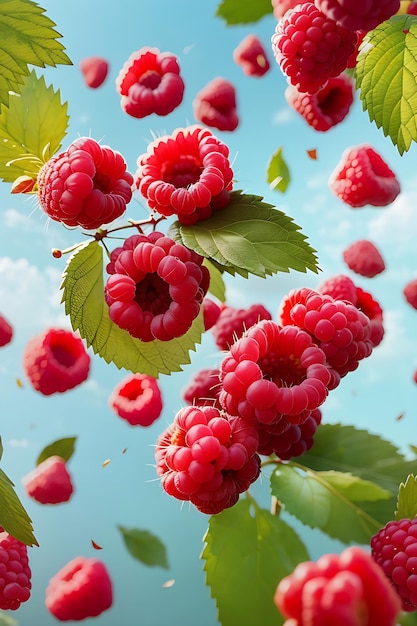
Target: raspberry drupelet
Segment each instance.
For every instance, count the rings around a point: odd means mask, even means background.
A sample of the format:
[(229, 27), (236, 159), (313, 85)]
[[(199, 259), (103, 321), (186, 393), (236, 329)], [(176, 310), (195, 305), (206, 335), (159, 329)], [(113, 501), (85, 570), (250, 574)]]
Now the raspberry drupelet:
[(368, 0), (364, 3), (352, 1), (340, 0), (314, 0), (314, 4), (329, 18), (333, 20), (342, 27), (356, 31), (362, 30), (369, 31), (375, 28), (384, 21), (388, 19), (397, 13), (400, 7), (400, 0)]
[(196, 406), (212, 406), (221, 409), (218, 398), (221, 388), (219, 377), (220, 372), (218, 368), (207, 368), (195, 372), (182, 390), (182, 398), (186, 404)]
[(27, 546), (15, 538), (7, 532), (0, 525), (0, 609), (4, 611), (11, 610), (16, 610), (20, 607), (21, 603), (25, 602), (30, 598), (31, 588), (31, 571), (28, 558)]
[(256, 303), (251, 305), (246, 309), (239, 309), (226, 305), (222, 309), (216, 323), (211, 329), (217, 346), (221, 350), (229, 350), (231, 345), (238, 339), (253, 325), (263, 319), (272, 319), (271, 313), (261, 304)]

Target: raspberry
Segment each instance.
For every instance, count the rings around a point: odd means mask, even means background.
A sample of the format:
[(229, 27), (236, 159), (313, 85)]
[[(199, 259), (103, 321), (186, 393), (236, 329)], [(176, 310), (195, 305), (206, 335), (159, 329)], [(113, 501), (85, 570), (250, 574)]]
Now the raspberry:
[(270, 320), (263, 320), (250, 328), (243, 337), (235, 342), (220, 365), (220, 381), (223, 386), (218, 399), (225, 411), (232, 415), (237, 415), (252, 423), (261, 423), (272, 427), (275, 435), (289, 428), (290, 424), (301, 424), (309, 418), (311, 413), (323, 403), (328, 393), (328, 385), (331, 378), (324, 352), (314, 344), (311, 335), (295, 326), (282, 327)]
[(97, 559), (78, 556), (65, 565), (61, 570), (52, 577), (46, 590), (45, 604), (50, 613), (60, 621), (66, 621), (70, 620), (79, 621), (91, 617), (95, 617), (111, 607), (113, 601), (112, 582), (104, 563)]
[(154, 340), (167, 341), (185, 334), (200, 311), (201, 303), (208, 289), (210, 277), (207, 268), (201, 265), (204, 258), (158, 232), (154, 232), (148, 236), (142, 235), (134, 235), (126, 239), (122, 248), (117, 248), (111, 255), (107, 270), (110, 275), (105, 286), (105, 298), (109, 308), (109, 315), (112, 321), (132, 336), (145, 342)]
[(407, 14), (413, 15), (417, 15), (417, 2), (413, 1), (409, 4), (409, 5), (406, 11)]
[(288, 10), (296, 7), (301, 2), (298, 0), (271, 0), (271, 4), (273, 9), (273, 13), (276, 19), (278, 20), (283, 17)]
[(79, 67), (82, 73), (86, 85), (91, 88), (95, 89), (101, 86), (107, 78), (109, 68), (109, 64), (105, 59), (98, 56), (91, 56), (81, 60)]
[(370, 337), (373, 347), (379, 346), (384, 336), (383, 315), (383, 311), (380, 305), (369, 292), (368, 292), (357, 286), (357, 298), (356, 307), (368, 317), (370, 321), (371, 333)]
[(345, 150), (339, 162), (329, 178), (329, 187), (334, 194), (353, 208), (359, 208), (369, 204), (380, 207), (389, 205), (394, 201), (400, 192), (400, 185), (394, 173), (380, 155), (369, 144), (362, 144), (355, 147), (351, 147)]
[(348, 114), (354, 98), (354, 86), (352, 78), (344, 74), (342, 74), (334, 78), (330, 78), (324, 87), (314, 94), (301, 93), (295, 86), (289, 85), (285, 91), (285, 97), (288, 104), (292, 108), (304, 118), (308, 125), (318, 131), (324, 132), (328, 130), (343, 121)]
[(403, 290), (403, 294), (407, 302), (415, 309), (417, 309), (417, 278), (412, 280), (407, 283)]
[(278, 23), (272, 38), (272, 46), (276, 60), (289, 83), (296, 87), (299, 92), (316, 93), (324, 86), (330, 78), (337, 76), (346, 69), (348, 61), (355, 48), (357, 40), (357, 33), (339, 26), (332, 20), (328, 18), (311, 2), (307, 2), (297, 5), (295, 9), (288, 11)]
[(233, 131), (239, 126), (239, 118), (237, 112), (236, 91), (234, 85), (229, 81), (221, 77), (216, 77), (197, 93), (193, 102), (193, 107), (195, 119), (206, 126), (213, 127), (221, 131)]
[(178, 129), (170, 136), (159, 138), (149, 144), (147, 152), (138, 158), (138, 169), (135, 175), (135, 184), (151, 209), (165, 216), (177, 215), (181, 223), (188, 224), (210, 217), (214, 211), (224, 208), (229, 202), (229, 192), (232, 188), (233, 173), (228, 158), (230, 149), (207, 129), (192, 126), (184, 129)]
[(149, 375), (136, 373), (128, 375), (114, 388), (109, 398), (109, 405), (115, 411), (118, 416), (127, 421), (130, 425), (148, 427), (159, 418), (163, 408), (162, 395), (157, 380)]
[(212, 300), (206, 297), (205, 297), (203, 301), (203, 307), (204, 327), (206, 331), (212, 328), (217, 321), (219, 317), (221, 312), (221, 308)]
[(58, 328), (48, 328), (35, 336), (27, 343), (23, 353), (23, 368), (33, 388), (44, 395), (50, 395), (56, 393), (62, 393), (72, 389), (82, 383), (88, 378), (91, 360), (79, 335), (69, 330)]
[(182, 398), (188, 405), (201, 406), (213, 406), (220, 409), (221, 407), (218, 398), (220, 392), (221, 386), (219, 379), (219, 369), (214, 368), (210, 369), (209, 368), (195, 372), (182, 391)]
[(121, 107), (129, 115), (136, 118), (143, 118), (154, 113), (160, 116), (166, 116), (179, 106), (183, 99), (185, 85), (180, 75), (180, 69), (177, 57), (170, 52), (160, 52), (158, 48), (144, 47), (132, 53), (120, 71), (116, 81), (116, 89), (121, 96)]
[(349, 268), (356, 273), (366, 277), (371, 278), (379, 274), (385, 270), (385, 262), (378, 248), (369, 240), (357, 240), (357, 241), (348, 246), (343, 252), (343, 259)]
[(340, 555), (332, 554), (323, 555), (315, 562), (311, 561), (300, 563), (290, 575), (282, 579), (278, 585), (274, 597), (274, 601), (277, 608), (288, 620), (284, 622), (284, 626), (305, 626), (315, 624), (323, 626), (395, 626), (400, 612), (400, 603), (397, 595), (369, 554), (357, 546), (353, 546), (342, 551)]
[(0, 315), (0, 348), (8, 344), (12, 341), (13, 335), (13, 328), (11, 325), (3, 315)]
[(274, 429), (259, 423), (257, 428), (259, 437), (258, 454), (269, 456), (274, 453), (282, 460), (288, 460), (292, 458), (300, 456), (312, 448), (314, 441), (314, 435), (318, 426), (321, 422), (321, 413), (320, 409), (314, 409), (304, 423), (298, 425), (292, 424), (283, 432), (274, 434)]
[(226, 416), (213, 406), (184, 407), (176, 414), (173, 424), (164, 431), (158, 439), (155, 451), (158, 475), (162, 480), (162, 486), (168, 494), (180, 500), (189, 500), (200, 512), (211, 515), (218, 513), (232, 506), (238, 501), (240, 493), (245, 492), (260, 474), (260, 459), (256, 452), (258, 437), (256, 429), (239, 418)]
[(31, 572), (28, 559), (27, 546), (7, 533), (4, 528), (0, 527), (0, 610), (15, 610), (19, 608), (22, 602), (26, 602), (30, 598), (31, 582)]
[(330, 19), (334, 20), (337, 24), (347, 29), (355, 31), (362, 30), (369, 31), (375, 28), (381, 23), (397, 13), (400, 7), (400, 0), (369, 0), (364, 4), (347, 0), (314, 0), (314, 4)]
[(246, 309), (236, 309), (227, 305), (222, 309), (218, 319), (212, 330), (217, 347), (221, 350), (229, 350), (231, 345), (244, 334), (245, 331), (258, 322), (263, 319), (269, 320), (273, 319), (270, 313), (262, 304), (254, 304)]
[(71, 227), (78, 225), (86, 229), (95, 229), (116, 219), (122, 215), (131, 199), (133, 178), (126, 170), (126, 164), (122, 155), (109, 147), (99, 145), (94, 139), (83, 137), (73, 142), (65, 152), (53, 157), (42, 166), (37, 178), (38, 196), (41, 208), (52, 219)]
[(71, 476), (67, 468), (65, 460), (61, 456), (53, 455), (42, 462), (21, 480), (23, 484), (27, 495), (42, 504), (56, 504), (68, 501), (73, 493), (73, 488)]
[(385, 575), (401, 598), (403, 611), (417, 611), (417, 578), (415, 572), (417, 561), (417, 518), (411, 519), (406, 518), (389, 522), (377, 533), (371, 539), (370, 545), (373, 559), (382, 569)]
[(368, 32), (364, 30), (361, 30), (357, 31), (357, 37), (358, 37), (354, 52), (353, 52), (348, 61), (347, 65), (347, 69), (353, 69), (356, 67), (357, 63), (357, 58), (360, 46), (364, 38), (367, 33)]
[(249, 34), (242, 40), (233, 53), (233, 58), (236, 64), (240, 66), (245, 74), (249, 76), (262, 77), (270, 68), (270, 64), (263, 45), (259, 38), (253, 34)]
[(329, 295), (336, 300), (343, 300), (348, 301), (355, 305), (357, 302), (357, 288), (352, 279), (347, 276), (341, 274), (329, 278), (321, 283), (317, 290), (321, 294), (325, 294)]

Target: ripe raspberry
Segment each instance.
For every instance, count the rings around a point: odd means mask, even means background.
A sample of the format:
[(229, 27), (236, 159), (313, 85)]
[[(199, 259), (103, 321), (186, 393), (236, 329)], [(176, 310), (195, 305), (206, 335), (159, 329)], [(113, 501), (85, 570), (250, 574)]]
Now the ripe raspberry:
[(355, 147), (351, 147), (345, 150), (339, 162), (329, 178), (329, 186), (332, 192), (344, 202), (354, 208), (359, 208), (369, 204), (380, 207), (389, 205), (394, 201), (400, 192), (400, 185), (394, 173), (380, 155), (369, 144), (362, 144)]
[(254, 304), (246, 309), (238, 309), (228, 306), (224, 306), (215, 325), (212, 328), (212, 330), (217, 347), (221, 350), (229, 350), (231, 345), (244, 334), (245, 331), (262, 319), (269, 320), (273, 319), (270, 313), (262, 304)]
[(12, 341), (13, 335), (13, 328), (11, 325), (3, 315), (0, 315), (0, 348), (8, 344)]
[(110, 275), (105, 286), (105, 299), (109, 307), (109, 315), (112, 321), (132, 336), (145, 342), (154, 340), (167, 341), (185, 334), (190, 328), (200, 311), (201, 303), (208, 289), (210, 277), (207, 268), (201, 264), (204, 258), (158, 232), (154, 232), (149, 235), (134, 235), (126, 239), (122, 248), (116, 248), (111, 255), (107, 270)]
[(289, 83), (297, 87), (298, 91), (313, 94), (320, 90), (330, 78), (338, 76), (346, 69), (348, 61), (355, 48), (357, 40), (357, 33), (339, 26), (332, 20), (328, 18), (310, 2), (305, 2), (289, 12), (278, 22), (272, 40), (272, 46), (276, 60)]
[(229, 202), (229, 192), (232, 188), (233, 173), (228, 158), (230, 149), (207, 129), (192, 126), (184, 129), (177, 129), (172, 136), (161, 137), (149, 144), (147, 152), (138, 158), (138, 169), (135, 175), (135, 184), (151, 209), (165, 216), (177, 215), (180, 223), (191, 224), (210, 217), (214, 211), (224, 208)]
[(258, 37), (253, 34), (249, 34), (242, 40), (233, 53), (233, 58), (236, 64), (240, 66), (245, 74), (249, 76), (261, 77), (270, 69), (270, 65), (264, 46)]
[(400, 0), (370, 0), (363, 4), (346, 0), (314, 0), (315, 5), (330, 19), (334, 20), (338, 25), (351, 30), (356, 31), (360, 30), (369, 31), (375, 28), (381, 23), (397, 13), (400, 7)]
[(290, 575), (282, 579), (278, 585), (274, 597), (274, 601), (277, 608), (288, 620), (284, 622), (284, 626), (330, 625), (341, 626), (395, 626), (400, 612), (400, 602), (397, 595), (369, 554), (357, 546), (353, 546), (342, 551), (340, 555), (332, 554), (323, 555), (315, 562), (311, 561), (300, 563)]
[(91, 617), (95, 617), (111, 607), (113, 601), (112, 582), (104, 563), (97, 559), (78, 556), (65, 565), (59, 572), (52, 577), (46, 590), (45, 604), (49, 612), (60, 621), (66, 621), (70, 620), (79, 621)]
[(344, 73), (334, 78), (330, 78), (324, 87), (314, 94), (301, 93), (295, 86), (289, 85), (285, 91), (285, 97), (288, 104), (292, 108), (303, 117), (308, 124), (317, 131), (325, 132), (336, 125), (343, 121), (348, 114), (354, 98), (354, 85), (352, 79)]
[(258, 437), (256, 429), (239, 418), (226, 416), (213, 406), (184, 407), (176, 414), (173, 424), (166, 429), (158, 439), (155, 452), (158, 476), (161, 477), (163, 488), (168, 494), (180, 500), (189, 500), (200, 512), (211, 515), (218, 513), (232, 506), (238, 501), (240, 493), (245, 492), (260, 474), (260, 460), (256, 452)]
[(348, 246), (343, 252), (343, 259), (349, 268), (356, 273), (366, 277), (371, 278), (379, 274), (385, 270), (385, 262), (378, 248), (370, 240), (357, 240), (357, 241)]
[(107, 78), (109, 67), (107, 60), (98, 56), (91, 56), (81, 60), (79, 67), (82, 73), (86, 85), (91, 88), (95, 89), (101, 86)]
[(193, 107), (195, 119), (206, 126), (213, 127), (221, 131), (233, 131), (239, 126), (239, 118), (237, 113), (236, 90), (233, 84), (224, 78), (220, 77), (216, 77), (197, 93), (193, 102)]
[(407, 14), (413, 15), (417, 15), (417, 2), (413, 1), (409, 4), (409, 5), (406, 11)]
[(195, 372), (182, 391), (182, 397), (186, 404), (196, 406), (213, 406), (221, 410), (221, 406), (218, 399), (221, 388), (221, 385), (219, 379), (219, 369), (213, 368), (211, 369), (205, 369)]
[(414, 372), (413, 377), (412, 376), (413, 381), (417, 384), (417, 368)]
[(304, 423), (297, 425), (292, 423), (289, 428), (283, 432), (274, 434), (273, 429), (263, 424), (258, 424), (257, 428), (259, 437), (258, 454), (269, 456), (274, 453), (282, 460), (289, 460), (290, 458), (299, 457), (312, 448), (314, 441), (314, 436), (318, 426), (321, 422), (321, 413), (320, 409), (315, 409), (310, 415)]
[(370, 545), (373, 559), (382, 569), (386, 577), (391, 583), (401, 599), (402, 603), (402, 609), (409, 612), (417, 610), (417, 578), (415, 572), (417, 561), (417, 518), (411, 519), (406, 518), (389, 522), (377, 533), (371, 539)]
[(336, 300), (343, 300), (348, 301), (355, 305), (357, 302), (357, 288), (352, 279), (347, 276), (341, 274), (329, 278), (321, 283), (317, 290), (321, 294), (325, 295), (325, 294), (329, 295)]
[(27, 546), (10, 535), (0, 525), (0, 610), (15, 610), (19, 608), (22, 602), (26, 602), (30, 598), (31, 582), (31, 572), (28, 559)]
[(368, 292), (357, 286), (357, 300), (356, 304), (357, 308), (365, 314), (370, 319), (371, 332), (370, 339), (374, 348), (381, 343), (384, 335), (383, 316), (383, 311), (380, 305), (369, 292)]
[(126, 170), (126, 164), (122, 155), (109, 147), (99, 145), (94, 139), (83, 137), (73, 142), (65, 152), (51, 158), (40, 170), (37, 181), (39, 202), (42, 209), (50, 218), (71, 227), (78, 225), (86, 229), (95, 229), (116, 219), (122, 215), (131, 199), (133, 178)]
[(357, 58), (360, 46), (364, 38), (367, 33), (368, 32), (364, 30), (360, 30), (356, 32), (358, 37), (357, 41), (354, 52), (353, 52), (348, 61), (347, 65), (347, 69), (353, 69), (356, 67), (357, 63)]
[(204, 327), (206, 331), (212, 328), (217, 321), (219, 317), (221, 312), (221, 308), (214, 301), (209, 298), (205, 297), (203, 301), (203, 307)]
[(26, 345), (23, 354), (23, 368), (33, 388), (44, 395), (49, 395), (68, 391), (79, 385), (88, 378), (91, 360), (79, 335), (69, 330), (58, 328), (49, 328), (33, 337)]
[(225, 411), (232, 415), (237, 415), (252, 423), (259, 423), (273, 427), (273, 433), (278, 434), (288, 429), (291, 424), (300, 424), (306, 421), (314, 410), (320, 406), (326, 398), (331, 377), (323, 350), (314, 344), (311, 335), (295, 326), (282, 327), (270, 320), (263, 320), (250, 328), (243, 337), (234, 343), (220, 365), (220, 381), (223, 387), (218, 398)]
[(271, 4), (273, 9), (273, 13), (276, 19), (278, 20), (284, 16), (286, 12), (290, 9), (294, 9), (301, 2), (298, 0), (271, 0)]
[(73, 493), (73, 486), (71, 476), (67, 468), (65, 460), (59, 456), (53, 455), (42, 462), (23, 478), (22, 481), (27, 495), (42, 504), (56, 504), (68, 501)]
[(138, 374), (130, 374), (121, 381), (113, 390), (109, 398), (109, 405), (115, 411), (118, 416), (127, 421), (130, 425), (148, 427), (159, 418), (163, 408), (162, 395), (157, 380), (149, 375), (136, 373)]
[(407, 283), (403, 290), (403, 294), (407, 302), (415, 309), (417, 309), (417, 278), (412, 280)]

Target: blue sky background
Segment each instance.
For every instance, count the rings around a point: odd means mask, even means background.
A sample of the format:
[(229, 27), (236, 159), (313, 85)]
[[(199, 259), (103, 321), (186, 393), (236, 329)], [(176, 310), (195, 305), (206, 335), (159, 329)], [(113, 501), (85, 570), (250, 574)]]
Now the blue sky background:
[[(401, 289), (417, 275), (416, 235), (417, 178), (415, 174), (416, 148), (401, 157), (394, 146), (368, 119), (357, 100), (345, 122), (326, 133), (317, 133), (287, 107), (284, 97), (286, 83), (269, 49), (276, 22), (272, 14), (256, 24), (229, 28), (215, 15), (217, 1), (125, 0), (107, 4), (97, 0), (72, 0), (63, 4), (50, 0), (40, 3), (55, 22), (74, 66), (44, 70), (47, 83), (52, 83), (69, 103), (70, 126), (63, 148), (79, 136), (89, 135), (122, 152), (132, 173), (152, 136), (194, 123), (192, 103), (195, 94), (214, 77), (222, 76), (236, 84), (240, 125), (234, 133), (213, 132), (229, 145), (236, 181), (235, 188), (260, 195), (295, 219), (318, 252), (321, 275), (293, 273), (263, 279), (228, 279), (227, 303), (241, 308), (260, 301), (275, 315), (282, 297), (294, 287), (316, 287), (323, 279), (344, 272), (382, 303), (386, 334), (383, 342), (356, 372), (349, 374), (323, 404), (323, 421), (348, 423), (384, 436), (406, 451), (409, 444), (417, 445), (416, 422), (417, 385), (411, 380), (417, 365), (417, 312), (405, 302)], [(44, 591), (50, 578), (73, 557), (80, 555), (102, 558), (114, 580), (114, 607), (88, 623), (157, 626), (169, 620), (171, 626), (215, 626), (216, 609), (204, 582), (200, 552), (208, 518), (164, 494), (155, 477), (153, 451), (156, 439), (182, 404), (179, 391), (194, 370), (219, 365), (221, 358), (209, 333), (182, 373), (159, 379), (164, 397), (164, 415), (149, 429), (132, 428), (113, 414), (106, 403), (111, 390), (127, 373), (94, 357), (89, 382), (62, 396), (43, 397), (32, 390), (24, 377), (20, 356), (28, 339), (50, 325), (70, 326), (60, 303), (59, 286), (66, 259), (53, 260), (50, 248), (65, 248), (83, 239), (79, 232), (47, 220), (31, 198), (10, 195), (10, 184), (0, 184), (0, 310), (15, 327), (14, 341), (0, 351), (1, 434), (4, 446), (2, 468), (9, 475), (33, 521), (40, 548), (30, 549), (33, 589), (31, 600), (13, 614), (20, 626), (50, 626), (58, 622), (44, 608)], [(183, 103), (167, 118), (130, 119), (121, 109), (114, 82), (127, 57), (144, 45), (177, 54), (186, 86)], [(351, 210), (329, 192), (327, 180), (345, 148), (364, 142), (374, 145), (401, 180), (402, 193), (390, 207)], [(76, 451), (69, 464), (76, 490), (69, 504), (41, 506), (26, 497), (21, 484), (22, 477), (31, 470), (40, 451), (54, 439), (77, 435)], [(116, 525), (152, 530), (167, 544), (170, 569), (146, 568), (127, 553)], [(388, 269), (372, 280), (353, 275), (343, 263), (342, 250), (358, 238), (370, 238), (381, 250)], [(262, 79), (246, 77), (231, 57), (234, 49), (246, 34), (256, 33), (265, 44), (272, 68)], [(285, 195), (270, 190), (264, 175), (271, 154), (281, 146), (291, 173), (291, 183)], [(88, 90), (77, 67), (82, 57), (101, 55), (110, 62), (109, 78), (99, 90)], [(313, 558), (338, 546), (311, 531), (298, 526)], [(146, 216), (142, 204), (134, 199), (124, 219)], [(268, 481), (260, 481), (254, 492), (269, 508)], [(306, 150), (317, 148), (318, 161), (309, 160)], [(99, 553), (91, 548), (91, 538), (104, 548)], [(173, 587), (163, 588), (164, 581), (175, 579)], [(23, 389), (17, 386), (16, 379), (23, 380)]]

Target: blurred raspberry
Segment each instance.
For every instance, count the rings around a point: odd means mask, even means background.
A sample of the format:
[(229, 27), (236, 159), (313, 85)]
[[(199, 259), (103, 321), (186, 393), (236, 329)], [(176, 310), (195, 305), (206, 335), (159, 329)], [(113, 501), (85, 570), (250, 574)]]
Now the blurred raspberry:
[(214, 301), (209, 298), (205, 297), (203, 301), (203, 311), (204, 327), (206, 331), (212, 328), (217, 321), (219, 317), (221, 312), (221, 308)]
[(369, 318), (371, 330), (370, 339), (374, 348), (381, 343), (384, 336), (383, 315), (383, 311), (381, 306), (370, 293), (357, 286), (356, 291), (357, 296), (356, 303), (357, 308), (365, 314)]
[(221, 131), (233, 131), (239, 126), (239, 118), (237, 113), (236, 92), (234, 85), (229, 81), (221, 77), (217, 77), (212, 80), (202, 89), (197, 94), (193, 102), (194, 116), (197, 121), (207, 126), (215, 128)]
[(273, 13), (276, 19), (282, 18), (289, 9), (294, 9), (299, 3), (300, 5), (300, 0), (271, 0), (271, 4), (273, 9)]
[(205, 368), (194, 373), (182, 391), (182, 397), (186, 404), (196, 406), (213, 406), (221, 410), (221, 406), (218, 399), (221, 388), (221, 384), (219, 380), (219, 368)]
[(242, 40), (233, 53), (233, 58), (236, 64), (240, 66), (245, 74), (249, 76), (262, 77), (270, 68), (270, 64), (264, 47), (260, 39), (255, 34), (249, 34)]
[(357, 62), (357, 58), (360, 46), (364, 38), (367, 33), (367, 31), (361, 30), (356, 32), (358, 37), (354, 52), (353, 52), (348, 61), (347, 65), (347, 69), (354, 69), (356, 66)]
[(334, 20), (337, 24), (345, 28), (355, 31), (362, 30), (369, 31), (375, 28), (381, 23), (396, 14), (400, 7), (400, 0), (369, 0), (365, 3), (357, 2), (351, 2), (344, 0), (314, 0), (315, 5), (330, 19)]
[(82, 73), (86, 85), (90, 88), (95, 89), (101, 86), (107, 78), (109, 67), (107, 60), (98, 56), (93, 56), (82, 59), (80, 62), (79, 67)]
[(378, 248), (370, 240), (357, 240), (346, 248), (343, 252), (343, 258), (349, 269), (358, 274), (366, 277), (371, 278), (379, 274), (385, 270), (385, 262)]
[(403, 294), (407, 302), (415, 309), (417, 309), (417, 278), (412, 280), (407, 283), (403, 290)]
[(345, 300), (350, 302), (356, 306), (357, 300), (357, 287), (350, 277), (341, 274), (329, 278), (322, 282), (317, 289), (318, 293), (330, 295), (334, 300)]
[(238, 339), (253, 325), (263, 319), (272, 319), (270, 312), (261, 304), (254, 304), (245, 309), (238, 309), (225, 305), (222, 309), (216, 323), (212, 328), (213, 335), (217, 346), (220, 350), (229, 350), (230, 346)]
[(31, 583), (31, 572), (28, 559), (27, 546), (13, 537), (5, 531), (3, 527), (0, 528), (0, 609), (4, 611), (18, 609), (22, 603), (27, 601), (30, 597)]
[(22, 481), (27, 495), (42, 504), (56, 504), (68, 501), (73, 493), (73, 486), (71, 476), (67, 468), (65, 460), (59, 456), (53, 455), (42, 462), (23, 478)]
[(136, 373), (137, 374), (130, 374), (121, 381), (113, 390), (109, 398), (109, 405), (116, 414), (133, 426), (140, 425), (138, 426), (148, 427), (160, 417), (163, 408), (162, 395), (157, 380), (149, 375)]
[(412, 15), (417, 15), (417, 2), (413, 1), (412, 1), (407, 8), (407, 9), (406, 13)]
[(13, 328), (12, 326), (3, 315), (0, 315), (0, 348), (8, 344), (12, 341), (13, 335)]

